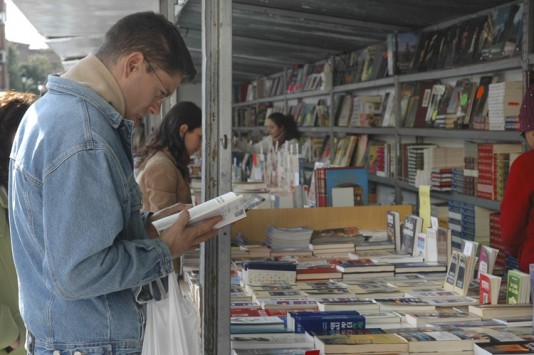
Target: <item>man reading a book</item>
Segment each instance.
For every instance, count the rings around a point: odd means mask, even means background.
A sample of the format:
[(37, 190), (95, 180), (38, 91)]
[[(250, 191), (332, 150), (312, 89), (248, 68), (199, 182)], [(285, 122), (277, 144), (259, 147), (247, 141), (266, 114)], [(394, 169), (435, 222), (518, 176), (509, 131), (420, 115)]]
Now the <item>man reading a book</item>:
[(215, 217), (188, 227), (189, 213), (182, 213), (178, 220), (159, 235), (151, 223), (157, 219), (178, 212), (181, 208), (176, 205), (153, 214), (141, 212), (141, 194), (134, 178), (131, 145), (132, 123), (148, 114), (159, 114), (161, 102), (169, 97), (181, 82), (194, 76), (195, 72), (191, 57), (176, 27), (162, 15), (150, 11), (127, 15), (109, 29), (101, 46), (95, 54), (88, 55), (60, 77), (48, 77), (48, 92), (28, 109), (16, 134), (10, 157), (9, 196), (9, 217), (15, 263), (19, 279), (21, 312), (28, 331), (26, 346), (30, 354), (141, 354), (146, 317), (145, 302), (157, 296), (150, 283), (173, 272), (173, 259), (217, 234), (213, 227), (222, 217)]
[[(501, 233), (503, 242), (510, 254), (518, 259), (520, 270), (529, 274), (529, 264), (534, 263), (534, 150), (531, 150), (534, 146), (534, 85), (531, 85), (525, 94), (519, 114), (520, 130), (530, 149), (515, 159), (511, 165), (501, 206)], [(513, 157), (509, 157), (511, 162)]]

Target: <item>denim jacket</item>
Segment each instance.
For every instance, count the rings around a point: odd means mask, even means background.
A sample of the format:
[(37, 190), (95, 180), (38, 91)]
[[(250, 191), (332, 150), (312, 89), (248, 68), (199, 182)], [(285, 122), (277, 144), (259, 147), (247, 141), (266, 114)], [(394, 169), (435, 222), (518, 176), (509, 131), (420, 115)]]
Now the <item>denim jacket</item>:
[(48, 92), (28, 110), (18, 130), (10, 157), (10, 185), (9, 194), (11, 231), (15, 262), (20, 282), (20, 295), (22, 315), (28, 329), (35, 338), (36, 349), (59, 350), (63, 353), (119, 353), (140, 352), (145, 327), (145, 306), (139, 301), (149, 299), (142, 286), (171, 272), (173, 268), (169, 249), (163, 241), (149, 239), (145, 229), (146, 214), (141, 213), (141, 195), (134, 178), (130, 145), (132, 122), (127, 120), (101, 96), (87, 86), (65, 78), (49, 76)]

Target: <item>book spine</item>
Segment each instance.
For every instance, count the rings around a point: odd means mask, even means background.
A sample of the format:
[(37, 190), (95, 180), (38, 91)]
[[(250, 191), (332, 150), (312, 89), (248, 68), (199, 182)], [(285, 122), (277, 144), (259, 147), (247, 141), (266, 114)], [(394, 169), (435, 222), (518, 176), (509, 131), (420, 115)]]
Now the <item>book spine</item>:
[(293, 331), (296, 333), (301, 333), (313, 331), (314, 332), (325, 332), (331, 334), (337, 334), (342, 331), (351, 330), (361, 330), (365, 329), (365, 316), (351, 316), (347, 317), (343, 316), (338, 317), (321, 318), (319, 317), (304, 317), (300, 318), (298, 317), (294, 319), (294, 327)]

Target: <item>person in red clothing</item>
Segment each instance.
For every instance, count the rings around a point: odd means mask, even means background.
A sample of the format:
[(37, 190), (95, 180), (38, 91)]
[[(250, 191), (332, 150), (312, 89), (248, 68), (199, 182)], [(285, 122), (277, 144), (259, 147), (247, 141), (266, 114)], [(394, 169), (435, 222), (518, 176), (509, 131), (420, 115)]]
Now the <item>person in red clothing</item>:
[(521, 134), (531, 149), (523, 153), (515, 159), (510, 169), (506, 187), (501, 206), (501, 213), (500, 217), (502, 241), (508, 252), (513, 256), (518, 258), (519, 269), (524, 272), (529, 273), (529, 264), (534, 263), (534, 149), (534, 103), (534, 85), (531, 85), (524, 96), (519, 116)]

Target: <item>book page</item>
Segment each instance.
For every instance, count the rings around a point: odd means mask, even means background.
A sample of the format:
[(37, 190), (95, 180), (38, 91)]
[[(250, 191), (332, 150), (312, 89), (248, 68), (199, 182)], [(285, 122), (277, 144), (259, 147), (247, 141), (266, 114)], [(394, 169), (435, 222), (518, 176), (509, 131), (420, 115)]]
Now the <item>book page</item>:
[[(243, 208), (243, 200), (242, 195), (237, 195), (233, 192), (229, 192), (213, 199), (200, 204), (189, 209), (190, 217), (188, 225), (192, 225), (201, 221), (218, 215), (223, 216), (223, 220), (216, 224), (213, 228), (220, 228), (247, 216)], [(168, 216), (153, 222), (154, 227), (160, 232), (176, 222), (181, 212)]]

